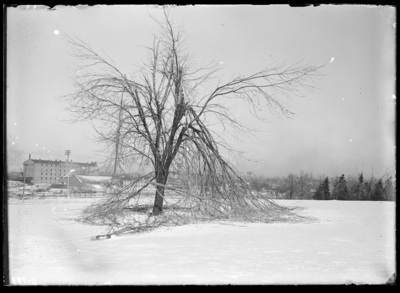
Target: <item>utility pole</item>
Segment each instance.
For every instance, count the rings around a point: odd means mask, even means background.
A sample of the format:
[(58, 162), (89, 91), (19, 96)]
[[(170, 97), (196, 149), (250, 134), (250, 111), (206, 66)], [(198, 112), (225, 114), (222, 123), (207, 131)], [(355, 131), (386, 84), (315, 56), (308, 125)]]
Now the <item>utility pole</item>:
[(71, 151), (69, 150), (65, 150), (65, 155), (67, 155), (67, 162), (69, 159), (69, 155), (70, 157)]
[(24, 164), (24, 179), (23, 192), (22, 199), (24, 197), (25, 189), (26, 175), (26, 169), (27, 165), (24, 161), (23, 166)]

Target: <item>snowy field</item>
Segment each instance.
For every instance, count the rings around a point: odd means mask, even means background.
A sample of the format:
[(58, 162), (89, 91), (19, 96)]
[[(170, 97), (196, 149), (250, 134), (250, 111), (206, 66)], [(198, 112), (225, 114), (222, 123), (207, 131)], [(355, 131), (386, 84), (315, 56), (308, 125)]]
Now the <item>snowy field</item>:
[(292, 224), (224, 223), (202, 224), (160, 229), (148, 233), (120, 236), (106, 240), (92, 241), (91, 237), (105, 232), (105, 227), (84, 225), (73, 220), (85, 206), (97, 199), (33, 199), (22, 202), (11, 198), (9, 205), (9, 225), (10, 281), (14, 284), (28, 285), (63, 284), (225, 284), (343, 284), (356, 283), (379, 284), (386, 283), (395, 271), (395, 202), (295, 201), (276, 200), (281, 205), (300, 205), (307, 208), (301, 213), (317, 217), (319, 222)]

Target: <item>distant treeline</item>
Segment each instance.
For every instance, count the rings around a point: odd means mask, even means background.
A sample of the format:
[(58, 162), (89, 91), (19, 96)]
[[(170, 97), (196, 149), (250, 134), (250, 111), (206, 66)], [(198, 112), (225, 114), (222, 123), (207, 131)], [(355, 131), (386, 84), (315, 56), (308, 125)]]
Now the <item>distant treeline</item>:
[[(311, 172), (301, 171), (297, 174), (292, 173), (287, 176), (283, 177), (243, 176), (253, 190), (259, 192), (265, 192), (271, 194), (272, 198), (285, 199), (345, 200), (389, 201), (396, 201), (396, 183), (395, 176), (388, 172), (379, 178), (372, 175), (368, 178), (364, 177), (363, 173), (349, 175), (346, 177), (343, 173), (341, 176), (329, 177), (322, 175), (314, 176)], [(8, 180), (13, 180), (17, 181), (21, 180), (21, 172), (8, 172)], [(118, 179), (133, 180), (144, 175), (137, 173), (133, 174), (125, 174)], [(175, 180), (179, 186), (181, 181), (186, 181), (179, 176), (171, 176), (168, 180)], [(105, 172), (98, 175), (103, 175), (112, 176), (112, 173)]]
[(245, 178), (252, 189), (259, 192), (271, 192), (276, 194), (276, 198), (283, 199), (304, 199), (327, 200), (349, 200), (384, 201), (396, 201), (396, 181), (394, 176), (387, 171), (382, 177), (375, 177), (372, 175), (368, 178), (364, 177), (363, 173), (347, 176), (343, 175), (330, 178), (322, 175), (316, 176), (309, 172), (301, 171), (297, 174), (292, 173), (285, 177), (279, 177), (269, 178), (261, 176), (250, 176)]

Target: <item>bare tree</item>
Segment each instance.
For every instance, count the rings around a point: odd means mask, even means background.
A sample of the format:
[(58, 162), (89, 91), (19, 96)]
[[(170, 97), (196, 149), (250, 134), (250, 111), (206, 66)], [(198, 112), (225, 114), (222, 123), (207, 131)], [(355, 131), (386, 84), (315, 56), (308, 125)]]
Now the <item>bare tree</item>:
[(358, 178), (353, 174), (351, 174), (347, 176), (347, 179), (346, 179), (349, 192), (350, 198), (354, 200), (356, 200), (358, 199), (357, 196)]
[(291, 173), (292, 174), (289, 174), (285, 180), (286, 189), (287, 197), (287, 198), (291, 200), (295, 195), (296, 189), (296, 185), (297, 179), (295, 175)]
[[(289, 66), (282, 64), (268, 67), (248, 76), (237, 76), (226, 82), (218, 80), (215, 87), (210, 87), (210, 81), (217, 78), (220, 67), (214, 62), (201, 66), (192, 63), (192, 58), (188, 55), (183, 30), (175, 29), (168, 12), (164, 10), (165, 22), (159, 22), (160, 35), (154, 37), (153, 47), (147, 47), (149, 60), (142, 65), (140, 71), (130, 74), (121, 71), (111, 59), (98, 53), (89, 45), (78, 38), (67, 37), (75, 56), (81, 63), (80, 71), (85, 73), (75, 80), (76, 91), (62, 98), (69, 103), (68, 110), (75, 115), (76, 121), (92, 121), (99, 139), (107, 146), (116, 167), (118, 162), (129, 165), (133, 160), (149, 164), (153, 168), (146, 178), (146, 185), (153, 185), (156, 189), (151, 216), (162, 215), (167, 192), (183, 197), (187, 209), (207, 218), (229, 218), (240, 217), (252, 220), (267, 220), (286, 219), (290, 211), (268, 200), (257, 200), (246, 183), (233, 168), (227, 158), (236, 153), (225, 139), (226, 135), (237, 137), (252, 137), (253, 131), (238, 120), (226, 105), (226, 101), (238, 100), (247, 103), (252, 114), (263, 122), (266, 118), (259, 115), (261, 108), (266, 106), (273, 114), (289, 116), (293, 114), (277, 99), (291, 94), (300, 96), (302, 91), (315, 89), (314, 81), (321, 77), (320, 66), (297, 63)], [(91, 208), (89, 215), (127, 209), (132, 206), (132, 200), (140, 196), (141, 189), (124, 196), (117, 195)], [(180, 186), (169, 184), (170, 174), (176, 174), (187, 183)], [(211, 124), (217, 122), (223, 129), (223, 135), (216, 131)], [(113, 218), (110, 222), (119, 222)]]
[(314, 194), (314, 189), (316, 190), (315, 184), (317, 180), (314, 176), (311, 170), (308, 175), (308, 181), (307, 185), (306, 198), (304, 199), (312, 199), (312, 198)]
[(386, 169), (385, 173), (384, 174), (381, 178), (384, 183), (384, 192), (385, 200), (391, 201), (395, 201), (396, 197), (395, 182), (395, 180), (391, 179), (394, 177), (392, 173), (389, 169)]
[(299, 196), (301, 199), (305, 199), (308, 198), (309, 189), (309, 185), (310, 177), (309, 173), (303, 170), (301, 170), (297, 180), (298, 192)]
[(375, 173), (371, 172), (371, 175), (368, 181), (365, 181), (366, 193), (366, 200), (371, 201), (373, 197), (373, 186), (374, 186), (376, 182), (376, 177), (375, 179), (374, 174)]

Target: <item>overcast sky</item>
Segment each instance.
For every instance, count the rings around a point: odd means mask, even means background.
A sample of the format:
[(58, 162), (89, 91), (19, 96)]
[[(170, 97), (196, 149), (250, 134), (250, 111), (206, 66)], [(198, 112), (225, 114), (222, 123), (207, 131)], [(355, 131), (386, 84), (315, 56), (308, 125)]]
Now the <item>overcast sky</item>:
[[(287, 6), (209, 6), (179, 7), (174, 9), (174, 22), (184, 27), (188, 36), (188, 49), (202, 61), (220, 60), (224, 75), (230, 77), (236, 74), (251, 74), (274, 62), (293, 63), (302, 59), (313, 64), (328, 63), (323, 70), (326, 75), (318, 84), (319, 89), (301, 98), (283, 99), (284, 105), (297, 114), (291, 119), (275, 117), (265, 112), (271, 123), (255, 125), (263, 128), (262, 144), (249, 143), (239, 146), (253, 162), (239, 161), (238, 168), (242, 171), (267, 176), (282, 176), (302, 170), (333, 176), (364, 171), (378, 175), (395, 168), (395, 34), (395, 8), (382, 6), (342, 6), (291, 8)], [(145, 61), (146, 53), (140, 45), (152, 45), (153, 33), (157, 33), (157, 25), (149, 15), (162, 19), (162, 9), (150, 6), (59, 7), (50, 11), (34, 5), (7, 9), (7, 141), (8, 167), (17, 170), (22, 169), (22, 163), (31, 153), (33, 158), (65, 160), (64, 150), (71, 150), (73, 160), (80, 162), (102, 161), (95, 151), (101, 148), (91, 140), (94, 134), (90, 123), (68, 124), (61, 120), (69, 118), (69, 113), (62, 110), (64, 105), (55, 98), (73, 92), (72, 79), (80, 73), (75, 70), (76, 60), (71, 57), (63, 34), (75, 36), (89, 42), (94, 49), (105, 52), (125, 72), (133, 72), (135, 65)], [(245, 121), (255, 123), (244, 109), (236, 109)]]

